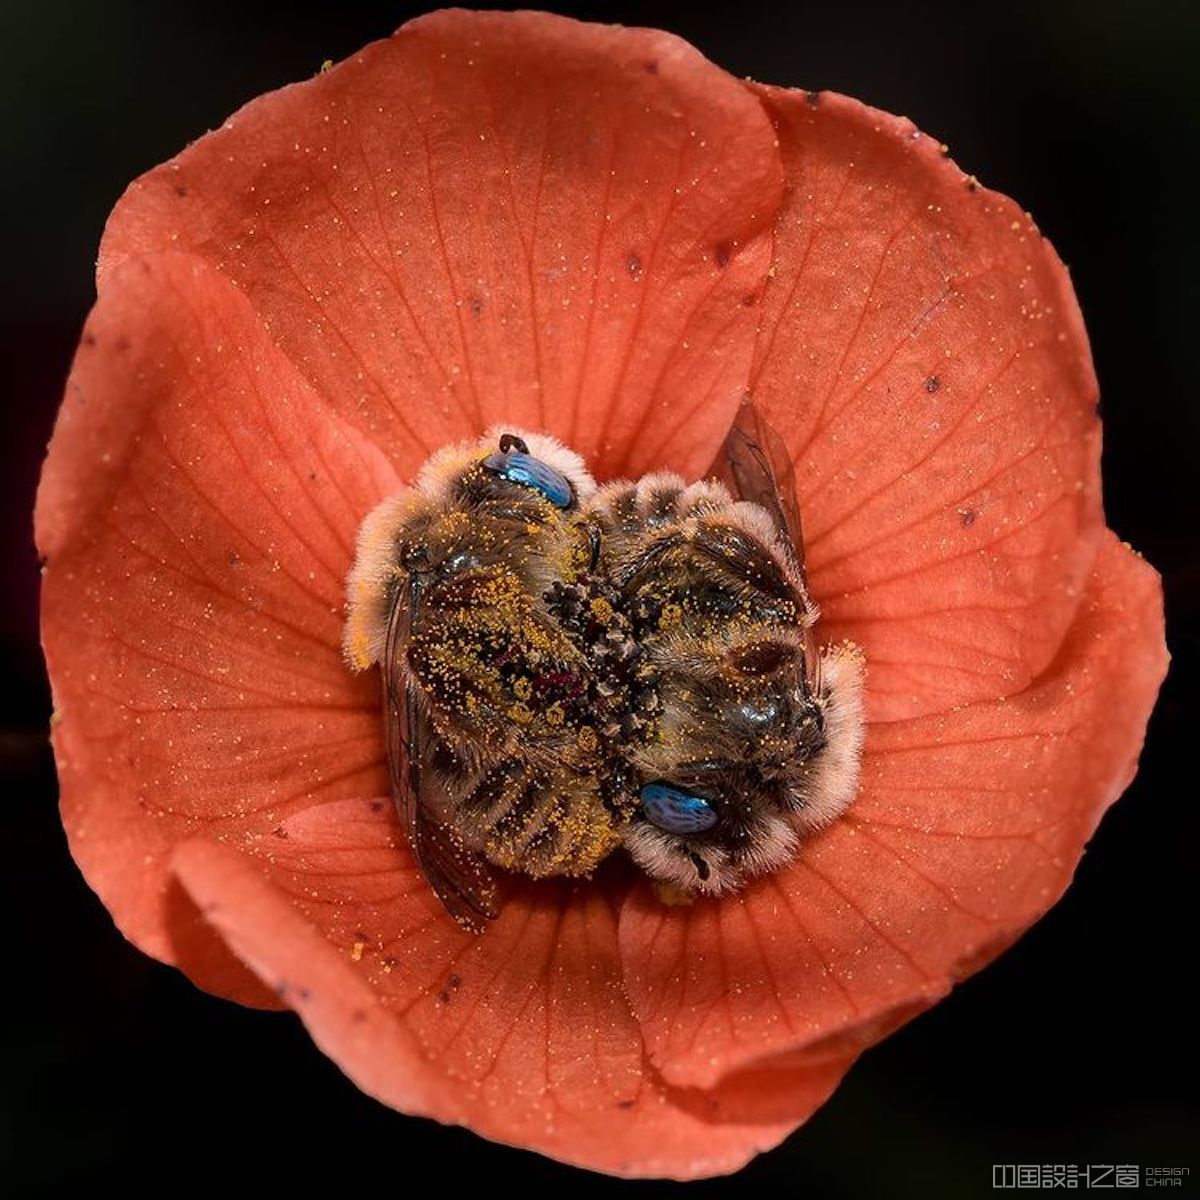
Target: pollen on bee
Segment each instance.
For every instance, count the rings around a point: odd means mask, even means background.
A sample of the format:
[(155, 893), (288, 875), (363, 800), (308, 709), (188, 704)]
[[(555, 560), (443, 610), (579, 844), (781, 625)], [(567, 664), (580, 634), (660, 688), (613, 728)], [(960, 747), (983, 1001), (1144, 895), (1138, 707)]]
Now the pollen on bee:
[[(355, 670), (378, 663), (384, 675), (391, 778), (427, 879), (452, 915), (473, 931), (497, 911), (491, 866), (534, 877), (587, 877), (619, 846), (657, 883), (664, 904), (686, 903), (696, 892), (725, 892), (789, 859), (801, 833), (840, 814), (856, 790), (861, 728), (861, 653), (846, 646), (824, 650), (817, 664), (810, 630), (818, 615), (803, 578), (803, 557), (760, 446), (736, 447), (740, 423), (727, 444), (739, 488), (662, 473), (597, 489), (578, 455), (543, 435), (500, 428), (477, 443), (440, 450), (421, 471), (416, 486), (384, 502), (364, 521), (350, 583), (344, 654)], [(650, 787), (672, 798), (655, 806), (643, 801)]]
[(373, 656), (371, 652), (371, 640), (365, 631), (360, 629), (352, 632), (348, 641), (347, 652), (352, 666), (358, 670), (365, 670), (371, 666), (373, 661)]
[(596, 597), (591, 600), (590, 605), (591, 611), (596, 620), (605, 625), (609, 624), (613, 618), (613, 608), (611, 602), (603, 597)]
[(667, 631), (678, 628), (682, 624), (684, 615), (683, 607), (677, 603), (668, 603), (662, 607), (659, 623), (660, 630)]

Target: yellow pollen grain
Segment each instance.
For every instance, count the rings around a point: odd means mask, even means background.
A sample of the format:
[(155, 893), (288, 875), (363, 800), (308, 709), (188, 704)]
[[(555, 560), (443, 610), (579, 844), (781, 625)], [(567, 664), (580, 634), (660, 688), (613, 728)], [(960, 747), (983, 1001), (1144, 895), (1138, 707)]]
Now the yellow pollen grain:
[(660, 629), (666, 631), (677, 629), (683, 621), (683, 608), (677, 603), (669, 603), (663, 607), (660, 617), (659, 624)]
[(606, 625), (610, 623), (614, 615), (612, 606), (609, 601), (601, 597), (595, 597), (590, 603), (590, 608), (593, 615), (600, 623)]
[(369, 650), (370, 644), (370, 639), (366, 633), (360, 629), (352, 634), (349, 645), (349, 656), (353, 666), (359, 670), (363, 670), (370, 666), (372, 661)]
[(600, 796), (594, 778), (589, 783), (570, 773), (557, 772), (543, 783), (546, 790), (558, 796), (571, 795), (570, 803), (554, 802), (545, 814), (547, 824), (557, 830), (559, 835), (553, 853), (539, 865), (539, 874), (561, 874), (575, 877), (590, 875), (600, 863), (620, 845), (620, 838), (611, 815)]

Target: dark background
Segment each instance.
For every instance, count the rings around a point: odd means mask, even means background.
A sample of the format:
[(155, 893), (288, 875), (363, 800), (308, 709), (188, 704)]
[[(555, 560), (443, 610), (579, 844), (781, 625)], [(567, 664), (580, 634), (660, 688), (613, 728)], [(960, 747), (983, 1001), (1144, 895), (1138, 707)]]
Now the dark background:
[[(1186, 170), (1197, 149), (1191, 73), (1200, 57), (1195, 5), (1134, 0), (945, 8), (923, 3), (731, 3), (722, 9), (670, 3), (549, 5), (574, 15), (666, 27), (688, 38), (726, 69), (770, 81), (844, 91), (913, 119), (986, 183), (1020, 198), (1070, 265), (1093, 342), (1106, 416), (1105, 494), (1110, 523), (1164, 573), (1174, 665), (1153, 721), (1139, 779), (1101, 826), (1068, 897), (1009, 954), (862, 1060), (830, 1103), (799, 1133), (736, 1177), (693, 1186), (700, 1197), (779, 1189), (787, 1196), (873, 1197), (968, 1196), (990, 1192), (991, 1163), (1127, 1163), (1200, 1167), (1195, 1158), (1195, 993), (1185, 982), (1195, 960), (1193, 886), (1200, 623), (1200, 399), (1191, 368), (1196, 346), (1196, 194)], [(421, 10), (405, 4), (99, 3), (5, 2), (0, 10), (0, 203), (8, 251), (2, 294), (0, 704), (4, 1017), (0, 1025), (0, 1191), (24, 1196), (118, 1175), (133, 1192), (194, 1182), (237, 1188), (248, 1183), (414, 1186), (408, 1164), (441, 1164), (446, 1187), (477, 1181), (609, 1193), (622, 1185), (386, 1110), (358, 1093), (314, 1047), (293, 1017), (254, 1013), (211, 998), (124, 943), (73, 867), (55, 814), (53, 765), (44, 738), (49, 700), (36, 639), (36, 567), (28, 526), (37, 473), (78, 331), (93, 298), (92, 264), (104, 218), (126, 184), (260, 92), (310, 74)], [(661, 1195), (674, 1185), (647, 1183), (624, 1187)]]

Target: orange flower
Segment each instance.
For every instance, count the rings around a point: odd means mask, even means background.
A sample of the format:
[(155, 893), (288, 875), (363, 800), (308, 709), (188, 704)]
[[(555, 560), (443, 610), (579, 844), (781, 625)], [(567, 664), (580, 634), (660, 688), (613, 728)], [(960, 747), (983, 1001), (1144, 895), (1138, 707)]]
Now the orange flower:
[[(1004, 949), (1061, 894), (1100, 815), (1129, 782), (1166, 661), (1158, 576), (1103, 528), (1096, 390), (1083, 326), (1064, 269), (1024, 212), (964, 174), (910, 124), (846, 98), (740, 83), (667, 33), (583, 25), (548, 15), (446, 12), (421, 19), (317, 78), (262, 98), (130, 189), (110, 219), (101, 253), (98, 302), (83, 336), (39, 491), (36, 535), (45, 558), (44, 641), (54, 687), (63, 817), (75, 859), (128, 938), (213, 992), (255, 1005), (295, 1008), (319, 1045), (364, 1089), (387, 1103), (602, 1171), (687, 1178), (731, 1170), (782, 1138), (821, 1105), (858, 1054)], [(600, 478), (667, 467), (695, 477), (708, 465), (747, 389), (795, 454), (812, 586), (829, 640), (851, 638), (867, 651), (869, 724), (860, 795), (842, 820), (806, 842), (795, 864), (731, 897), (668, 910), (619, 866), (586, 884), (517, 882), (502, 916), (479, 938), (457, 928), (414, 867), (386, 792), (377, 682), (349, 675), (339, 656), (344, 584), (360, 519), (438, 447), (501, 421), (549, 430), (580, 450)]]

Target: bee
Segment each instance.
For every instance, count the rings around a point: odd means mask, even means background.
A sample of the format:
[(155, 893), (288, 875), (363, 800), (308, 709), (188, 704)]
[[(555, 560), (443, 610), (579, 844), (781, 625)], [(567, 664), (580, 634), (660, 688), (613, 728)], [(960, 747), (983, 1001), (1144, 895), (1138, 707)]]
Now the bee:
[(778, 866), (794, 855), (799, 835), (824, 825), (844, 809), (856, 791), (861, 732), (861, 657), (850, 647), (819, 650), (813, 633), (818, 613), (808, 594), (790, 462), (752, 406), (744, 407), (722, 450), (717, 478), (690, 484), (670, 473), (597, 487), (578, 455), (543, 434), (492, 431), (482, 441), (440, 451), (425, 465), (414, 486), (383, 502), (363, 523), (352, 573), (344, 651), (353, 669), (381, 668), (390, 785), (417, 863), (452, 917), (476, 932), (499, 913), (493, 866), (531, 876), (586, 876), (621, 845), (665, 893), (720, 893)]
[(640, 673), (651, 680), (657, 712), (622, 749), (625, 790), (635, 815), (621, 827), (623, 843), (639, 867), (660, 884), (661, 893), (725, 893), (791, 859), (801, 836), (831, 822), (850, 803), (857, 789), (862, 733), (862, 656), (854, 646), (819, 649), (814, 632), (819, 613), (807, 591), (801, 529), (790, 457), (753, 405), (745, 404), (715, 464), (718, 479), (689, 484), (677, 475), (663, 473), (601, 487), (585, 504), (590, 518), (599, 528), (607, 574), (643, 656)]
[(612, 795), (609, 766), (637, 649), (596, 573), (597, 547), (583, 509), (596, 487), (581, 459), (553, 439), (539, 434), (494, 431), (477, 443), (444, 449), (427, 462), (414, 486), (385, 501), (363, 522), (351, 575), (344, 652), (354, 670), (381, 666), (390, 784), (415, 858), (437, 895), (460, 924), (477, 931), (499, 912), (492, 865), (536, 877), (586, 875), (620, 843), (619, 825), (629, 817)]

